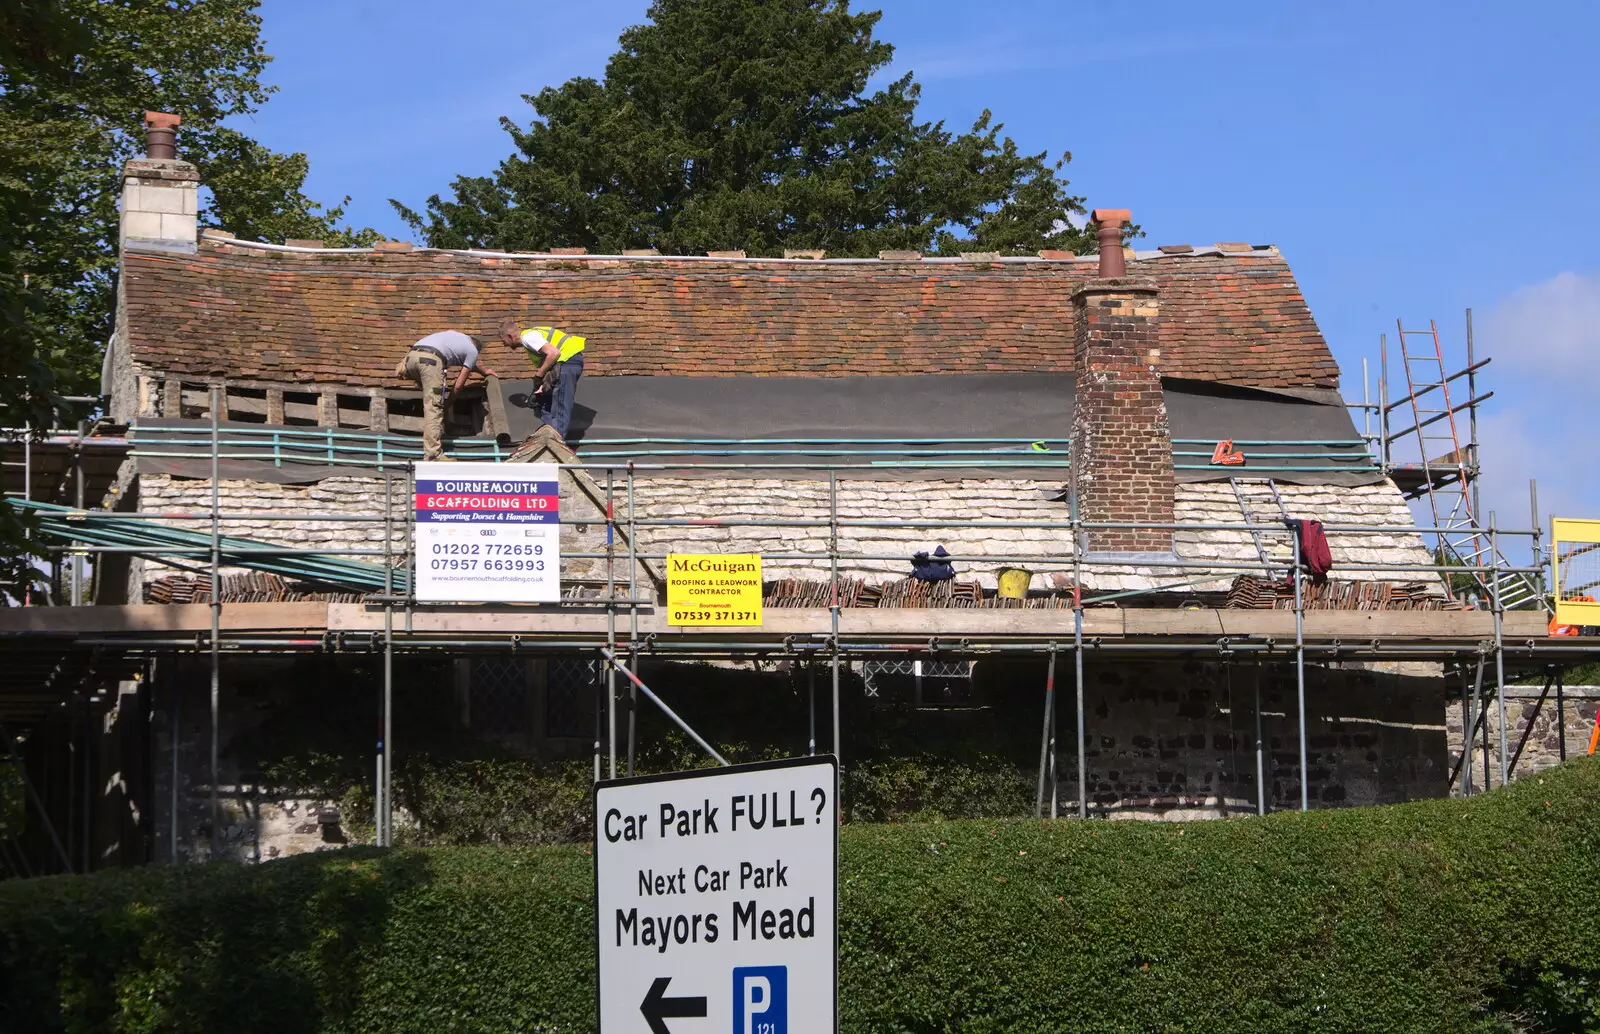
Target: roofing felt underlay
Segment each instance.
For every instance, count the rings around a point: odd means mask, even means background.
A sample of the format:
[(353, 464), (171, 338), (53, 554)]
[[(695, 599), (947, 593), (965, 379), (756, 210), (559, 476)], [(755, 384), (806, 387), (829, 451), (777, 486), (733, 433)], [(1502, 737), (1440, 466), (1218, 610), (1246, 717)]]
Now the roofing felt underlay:
[[(409, 344), (432, 331), (458, 328), (488, 340), (507, 316), (560, 326), (589, 337), (586, 376), (812, 377), (1071, 372), (1073, 359), (1072, 294), (1097, 268), (1084, 260), (916, 261), (802, 261), (548, 256), (495, 257), (451, 252), (277, 251), (206, 238), (195, 255), (128, 251), (123, 260), (124, 329), (135, 363), (148, 372), (193, 378), (403, 388), (392, 369)], [(1287, 264), (1274, 248), (1137, 258), (1128, 263), (1128, 276), (1151, 280), (1160, 289), (1162, 370), (1165, 376), (1275, 388), (1335, 386), (1338, 370)], [(526, 361), (495, 341), (485, 357), (507, 375)]]
[[(781, 462), (787, 465), (842, 465), (869, 477), (1064, 477), (1074, 398), (1074, 377), (1063, 374), (983, 374), (967, 376), (852, 377), (832, 379), (643, 377), (583, 378), (568, 437), (585, 461), (708, 464)], [(1193, 381), (1168, 380), (1164, 392), (1179, 482), (1267, 476), (1290, 483), (1358, 485), (1382, 481), (1336, 393), (1320, 391), (1286, 393)], [(532, 381), (501, 381), (513, 441), (533, 433), (540, 421), (531, 406)], [(1224, 438), (1240, 442), (1247, 462), (1239, 467), (1209, 466), (1211, 448)], [(1035, 452), (1027, 445), (1042, 440), (1052, 452)], [(912, 458), (931, 466), (903, 467)]]
[[(847, 467), (849, 478), (912, 479), (1011, 477), (1066, 481), (1074, 381), (1070, 375), (991, 375), (813, 379), (644, 377), (583, 378), (569, 436), (585, 463), (672, 465), (682, 472), (738, 477), (725, 463), (805, 477), (804, 471)], [(1164, 385), (1178, 481), (1269, 476), (1288, 484), (1369, 485), (1382, 480), (1335, 393), (1322, 391), (1279, 392), (1173, 379)], [(326, 477), (372, 475), (386, 454), (390, 471), (402, 472), (420, 444), (416, 437), (379, 437), (351, 431), (223, 422), (220, 468), (224, 477), (302, 484)], [(194, 420), (143, 418), (132, 433), (141, 472), (206, 478), (210, 471), (210, 424)], [(531, 381), (501, 381), (512, 443), (533, 434), (540, 422), (530, 403)], [(1208, 456), (1217, 441), (1232, 438), (1248, 458), (1241, 467), (1210, 466)], [(454, 443), (458, 460), (492, 460), (490, 439)], [(1038, 440), (1048, 452), (1030, 448)]]

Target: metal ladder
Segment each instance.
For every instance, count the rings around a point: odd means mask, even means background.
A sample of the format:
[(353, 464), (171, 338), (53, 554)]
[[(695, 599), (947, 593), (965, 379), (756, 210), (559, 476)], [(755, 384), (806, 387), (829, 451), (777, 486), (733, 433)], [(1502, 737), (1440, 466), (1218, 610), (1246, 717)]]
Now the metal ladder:
[[(1469, 488), (1477, 457), (1462, 447), (1456, 417), (1458, 407), (1453, 406), (1436, 324), (1432, 319), (1427, 330), (1408, 330), (1397, 320), (1400, 349), (1414, 424), (1394, 438), (1413, 433), (1416, 437), (1425, 486), (1437, 542), (1436, 555), (1441, 565), (1456, 562), (1469, 567), (1510, 567), (1504, 555), (1495, 551), (1474, 514)], [(1545, 602), (1537, 582), (1526, 575), (1503, 575), (1499, 581), (1502, 606), (1508, 610), (1531, 601)], [(1493, 577), (1485, 571), (1470, 574), (1486, 601), (1491, 598)], [(1441, 572), (1441, 579), (1452, 597), (1456, 595), (1449, 572)], [(1434, 391), (1438, 392), (1437, 407), (1426, 405)]]
[[(1281, 568), (1286, 579), (1294, 567), (1293, 545), (1281, 546), (1276, 556), (1272, 548), (1279, 540), (1268, 540), (1261, 532), (1268, 528), (1284, 528), (1289, 516), (1274, 480), (1270, 478), (1246, 478), (1230, 477), (1229, 481), (1253, 540), (1261, 563), (1268, 568), (1261, 573), (1268, 579), (1273, 578), (1274, 569)], [(1250, 493), (1252, 489), (1256, 490), (1254, 497)]]

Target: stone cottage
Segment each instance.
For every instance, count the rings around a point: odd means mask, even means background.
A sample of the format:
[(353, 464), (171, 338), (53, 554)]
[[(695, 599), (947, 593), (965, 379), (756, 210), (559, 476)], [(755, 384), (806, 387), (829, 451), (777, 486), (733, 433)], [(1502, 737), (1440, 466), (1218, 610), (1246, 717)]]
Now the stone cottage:
[[(379, 603), (404, 596), (409, 460), (419, 455), (420, 398), (392, 369), (412, 340), (459, 328), (489, 341), (507, 316), (570, 328), (590, 340), (574, 429), (564, 445), (538, 429), (526, 359), (495, 343), (486, 354), (503, 379), (453, 396), (449, 416), (456, 458), (562, 462), (564, 577), (570, 608), (405, 607), (406, 636), (516, 635), (509, 652), (457, 652), (450, 690), (456, 721), (537, 756), (592, 750), (596, 644), (677, 641), (656, 610), (666, 552), (750, 552), (764, 555), (769, 641), (832, 637), (857, 691), (887, 706), (984, 708), (1018, 680), (1042, 686), (1046, 655), (1073, 644), (1075, 599), (1085, 603), (1084, 777), (1065, 760), (1053, 790), (1107, 817), (1226, 815), (1284, 806), (1362, 804), (1444, 795), (1451, 784), (1444, 678), (1418, 641), (1481, 638), (1484, 615), (1452, 609), (1401, 494), (1376, 465), (1337, 393), (1339, 370), (1286, 261), (1275, 247), (1239, 243), (1124, 250), (1118, 236), (1128, 212), (1100, 210), (1101, 253), (939, 257), (888, 251), (876, 258), (694, 256), (438, 251), (390, 241), (367, 250), (243, 241), (196, 226), (194, 167), (173, 158), (143, 158), (126, 168), (117, 330), (104, 366), (109, 409), (134, 443), (110, 506), (198, 534), (216, 489), (222, 535), (390, 572), (385, 587), (274, 573), (229, 554), (224, 613), (300, 598), (325, 608), (301, 631), (329, 649), (375, 633)], [(187, 852), (202, 838), (206, 688), (192, 673), (162, 685), (159, 664), (150, 686), (151, 856)], [(230, 650), (220, 690), (223, 737), (245, 736), (275, 710), (273, 684), (293, 651), (280, 631)], [(206, 566), (151, 551), (101, 568), (97, 605), (174, 605), (210, 599)], [(1288, 516), (1327, 526), (1335, 580), (1305, 587), (1307, 637), (1318, 644), (1306, 682), (1308, 747), (1298, 751)], [(222, 850), (254, 858), (320, 846), (325, 832), (304, 800), (237, 805)], [(953, 555), (957, 578), (934, 587), (907, 582), (912, 554), (941, 546)], [(243, 801), (248, 762), (223, 746), (225, 796)], [(1375, 660), (1340, 644), (1388, 637), (1409, 644)], [(1024, 598), (997, 594), (1002, 570), (1026, 571)]]

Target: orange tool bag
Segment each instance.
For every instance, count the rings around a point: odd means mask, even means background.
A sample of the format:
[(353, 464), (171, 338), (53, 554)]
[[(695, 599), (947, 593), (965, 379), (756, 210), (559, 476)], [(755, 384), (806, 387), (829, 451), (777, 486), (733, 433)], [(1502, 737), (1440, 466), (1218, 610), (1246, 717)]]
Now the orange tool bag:
[(1232, 439), (1230, 439), (1221, 441), (1216, 445), (1211, 460), (1211, 464), (1228, 466), (1245, 464), (1245, 455), (1240, 451), (1234, 449)]

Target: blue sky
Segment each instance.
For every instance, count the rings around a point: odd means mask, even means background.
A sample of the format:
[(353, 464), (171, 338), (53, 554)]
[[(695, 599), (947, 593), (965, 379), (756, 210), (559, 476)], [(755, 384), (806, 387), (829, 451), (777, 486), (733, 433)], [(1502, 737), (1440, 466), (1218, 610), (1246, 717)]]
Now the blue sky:
[[(1091, 206), (1129, 207), (1149, 235), (1140, 245), (1242, 241), (1277, 244), (1287, 256), (1345, 374), (1347, 397), (1359, 398), (1361, 357), (1376, 361), (1378, 334), (1437, 319), (1455, 363), (1463, 362), (1463, 310), (1473, 307), (1479, 353), (1496, 358), (1484, 379), (1496, 393), (1482, 415), (1486, 500), (1505, 525), (1528, 525), (1527, 481), (1536, 477), (1545, 512), (1600, 517), (1600, 485), (1588, 418), (1600, 389), (1600, 112), (1591, 71), (1600, 5), (1585, 3), (1254, 3), (883, 0), (878, 35), (898, 48), (893, 72), (913, 71), (924, 87), (922, 115), (964, 129), (987, 106), (1025, 149), (1073, 152), (1067, 175)], [(276, 95), (247, 127), (270, 147), (310, 154), (312, 196), (333, 200), (349, 193), (351, 221), (406, 237), (386, 198), (418, 206), (457, 174), (488, 173), (512, 148), (497, 119), (529, 120), (521, 95), (581, 74), (599, 77), (622, 29), (642, 20), (647, 3), (594, 0), (583, 4), (469, 0), (448, 7), (420, 0), (328, 4), (267, 0), (261, 9)]]

